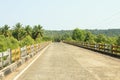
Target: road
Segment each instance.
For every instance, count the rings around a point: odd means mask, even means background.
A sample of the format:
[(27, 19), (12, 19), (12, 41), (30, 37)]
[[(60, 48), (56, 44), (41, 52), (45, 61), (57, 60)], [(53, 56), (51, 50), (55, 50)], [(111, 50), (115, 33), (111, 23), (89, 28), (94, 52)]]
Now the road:
[(119, 59), (111, 58), (111, 57), (100, 54), (99, 53), (88, 50), (78, 47), (67, 44), (61, 43), (52, 43), (42, 55), (26, 70), (17, 80), (120, 80), (120, 61)]

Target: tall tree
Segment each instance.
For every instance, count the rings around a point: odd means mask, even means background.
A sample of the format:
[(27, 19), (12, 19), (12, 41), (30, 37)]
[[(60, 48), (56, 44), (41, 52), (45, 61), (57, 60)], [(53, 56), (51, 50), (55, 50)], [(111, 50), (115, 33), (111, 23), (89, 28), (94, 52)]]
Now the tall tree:
[(105, 35), (101, 34), (99, 34), (98, 36), (97, 34), (96, 41), (98, 43), (106, 43), (107, 41), (107, 39)]
[(22, 28), (22, 24), (18, 23), (14, 26), (13, 36), (19, 41), (25, 37), (26, 37), (26, 33), (23, 27)]
[(84, 31), (77, 28), (73, 30), (73, 33), (72, 38), (75, 40), (80, 41), (84, 41), (84, 37), (85, 39), (84, 34), (85, 34)]
[(30, 25), (26, 25), (28, 26), (25, 26), (26, 35), (29, 36), (27, 35), (32, 36), (32, 27), (31, 29)]
[(36, 25), (33, 27), (32, 36), (34, 39), (38, 38), (42, 38), (43, 36), (43, 30), (41, 25)]
[(91, 43), (95, 43), (94, 39), (94, 35), (90, 32), (86, 32), (84, 41), (87, 42)]
[(10, 27), (8, 25), (4, 25), (1, 29), (1, 35), (2, 33), (5, 37), (9, 37), (11, 35), (9, 29)]

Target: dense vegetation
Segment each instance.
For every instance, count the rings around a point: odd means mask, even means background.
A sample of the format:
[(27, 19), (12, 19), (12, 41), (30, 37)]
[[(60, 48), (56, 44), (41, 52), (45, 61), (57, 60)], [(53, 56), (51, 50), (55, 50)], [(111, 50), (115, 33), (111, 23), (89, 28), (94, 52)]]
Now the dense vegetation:
[(90, 31), (86, 30), (81, 30), (77, 28), (77, 30), (76, 28), (73, 32), (73, 35), (72, 36), (73, 40), (84, 42), (93, 43), (100, 43), (113, 44), (120, 45), (118, 42), (120, 41), (118, 39), (120, 38), (117, 36), (107, 36), (103, 34), (98, 34), (96, 35), (91, 33)]
[(115, 29), (101, 30), (82, 30), (77, 28), (73, 30), (68, 30), (54, 31), (45, 31), (45, 36), (47, 36), (51, 37), (54, 41), (69, 40), (73, 40), (82, 42), (97, 43), (104, 43), (109, 44), (120, 45), (120, 29)]
[(1, 27), (0, 28), (0, 51), (4, 51), (8, 49), (9, 48), (13, 49), (18, 47), (22, 47), (26, 45), (30, 45), (35, 43), (39, 43), (43, 41), (46, 41), (51, 40), (59, 42), (59, 41), (66, 40), (70, 41), (72, 40), (81, 42), (94, 43), (102, 43), (111, 44), (120, 45), (120, 29), (116, 29), (100, 30), (82, 30), (78, 28), (77, 28), (73, 30), (63, 30), (59, 31), (53, 30), (43, 30), (42, 26), (40, 25), (31, 26), (29, 25), (24, 26), (20, 23), (18, 23), (12, 28), (9, 27), (11, 26), (5, 25)]
[(103, 34), (107, 36), (119, 36), (120, 34), (120, 29), (112, 29), (104, 30), (100, 30), (94, 29), (96, 30), (87, 30), (96, 35), (101, 34)]
[(45, 30), (44, 35), (44, 36), (49, 37), (54, 41), (57, 41), (58, 42), (62, 40), (70, 39), (72, 35), (72, 31), (70, 30), (63, 30), (59, 31), (55, 30)]
[(41, 25), (36, 25), (32, 27), (29, 25), (24, 26), (20, 23), (18, 23), (14, 26), (12, 27), (14, 28), (10, 28), (10, 26), (6, 25), (5, 25), (1, 27), (0, 28), (0, 51), (4, 51), (8, 49), (9, 48), (14, 49), (20, 47), (22, 47), (26, 45), (30, 45), (36, 43), (41, 43), (39, 42), (50, 40), (49, 38), (43, 36), (43, 34), (44, 30), (43, 30)]

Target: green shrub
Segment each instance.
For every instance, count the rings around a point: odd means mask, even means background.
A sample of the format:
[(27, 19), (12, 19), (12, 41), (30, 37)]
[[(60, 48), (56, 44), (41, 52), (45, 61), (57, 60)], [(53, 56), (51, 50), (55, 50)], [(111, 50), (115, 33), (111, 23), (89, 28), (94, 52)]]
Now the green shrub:
[(43, 41), (39, 38), (36, 38), (35, 43), (39, 43)]
[(30, 45), (34, 44), (34, 39), (31, 38), (31, 36), (26, 36), (20, 43), (21, 48), (22, 47), (26, 45)]
[(49, 37), (44, 37), (43, 36), (42, 41), (50, 41), (53, 40)]
[(116, 44), (120, 46), (120, 36), (119, 36), (116, 42), (118, 43)]
[(13, 49), (14, 49), (19, 47), (19, 43), (18, 40), (13, 37), (9, 37), (5, 39), (7, 39), (7, 42), (8, 48)]
[(7, 41), (5, 37), (2, 35), (0, 35), (0, 52), (8, 50), (7, 49), (7, 45), (6, 41)]

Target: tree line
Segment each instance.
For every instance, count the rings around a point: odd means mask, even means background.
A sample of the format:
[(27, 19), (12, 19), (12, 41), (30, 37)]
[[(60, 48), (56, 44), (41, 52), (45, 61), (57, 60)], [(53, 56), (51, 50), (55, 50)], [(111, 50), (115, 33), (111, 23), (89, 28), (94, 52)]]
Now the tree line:
[(8, 49), (9, 48), (13, 49), (18, 47), (22, 47), (26, 45), (31, 45), (35, 43), (41, 43), (39, 42), (50, 40), (48, 37), (44, 37), (44, 30), (42, 26), (40, 25), (31, 26), (29, 25), (24, 26), (20, 23), (18, 23), (14, 25), (12, 29), (9, 25), (5, 24), (4, 26), (0, 27), (0, 51), (4, 51)]
[(102, 43), (109, 44), (120, 45), (120, 29), (116, 29), (102, 30), (89, 30), (85, 29), (87, 30), (83, 30), (81, 29), (77, 28), (73, 30), (65, 30), (57, 31), (53, 30), (55, 31), (51, 31), (49, 30), (45, 31), (45, 35), (46, 35), (52, 38), (53, 41), (57, 41), (68, 40), (68, 41), (73, 40), (82, 42), (95, 43)]
[(120, 29), (116, 29), (102, 30), (84, 30), (77, 28), (73, 30), (59, 30), (61, 31), (53, 30), (44, 30), (42, 26), (40, 25), (31, 26), (29, 25), (24, 26), (20, 23), (16, 23), (18, 24), (15, 24), (12, 28), (8, 25), (7, 24), (1, 27), (0, 28), (0, 51), (3, 51), (9, 48), (13, 49), (18, 47), (22, 47), (26, 45), (30, 45), (35, 43), (39, 43), (43, 41), (47, 41), (50, 40), (59, 42), (60, 41), (66, 40), (70, 41), (73, 40), (82, 42), (95, 43), (104, 43), (109, 44), (120, 45)]
[(97, 30), (99, 29), (96, 29), (92, 30), (86, 30), (89, 31), (94, 34), (96, 35), (101, 34), (103, 34), (107, 36), (112, 36), (110, 37), (115, 36), (120, 36), (120, 29), (111, 29), (103, 30), (101, 29)]
[(72, 36), (71, 36), (73, 40), (82, 42), (93, 43), (100, 43), (107, 44), (120, 45), (120, 35), (118, 36), (107, 36), (103, 34), (98, 34), (96, 35), (87, 30), (81, 30), (78, 28), (77, 28), (73, 30), (73, 32)]
[(72, 32), (71, 30), (45, 30), (44, 32), (44, 36), (48, 36), (47, 37), (51, 38), (52, 41), (58, 42), (62, 40), (65, 40), (67, 38), (71, 38)]

